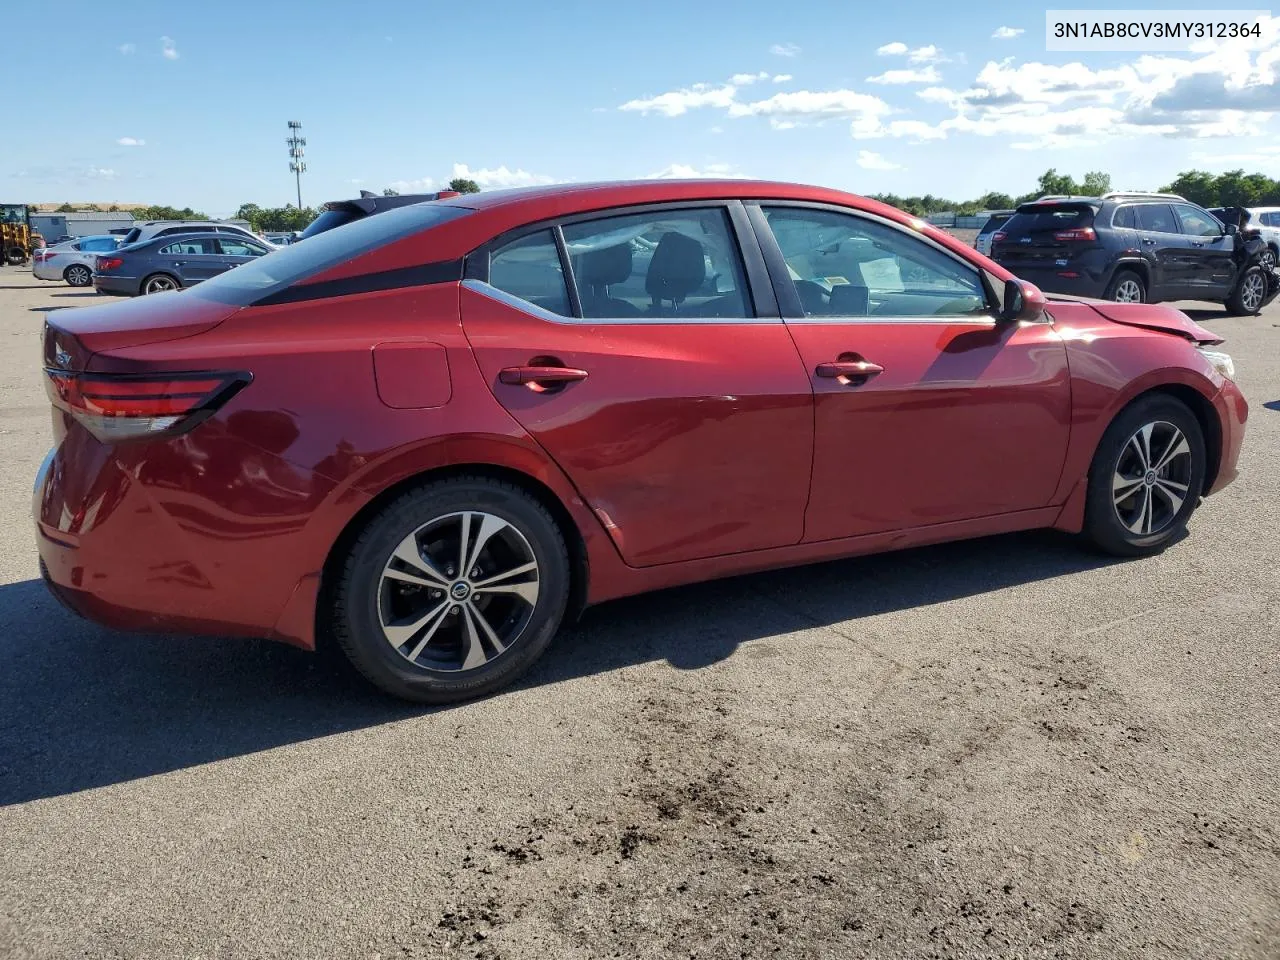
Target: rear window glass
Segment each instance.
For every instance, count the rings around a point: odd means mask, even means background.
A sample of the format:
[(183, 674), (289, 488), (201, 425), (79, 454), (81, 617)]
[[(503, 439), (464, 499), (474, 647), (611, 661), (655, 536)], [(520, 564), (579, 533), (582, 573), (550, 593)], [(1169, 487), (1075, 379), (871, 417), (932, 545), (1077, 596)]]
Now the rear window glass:
[(372, 249), (469, 214), (471, 209), (430, 203), (405, 207), (368, 217), (284, 247), (203, 282), (189, 291), (190, 295), (239, 306), (244, 306), (278, 291), (304, 278), (352, 259)]
[(980, 235), (986, 235), (994, 232), (1011, 218), (1007, 215), (997, 215), (989, 218), (979, 231)]
[(1093, 208), (1084, 204), (1060, 205), (1049, 205), (1045, 204), (1021, 209), (1004, 225), (1004, 232), (1011, 234), (1024, 234), (1092, 226), (1095, 213)]
[(361, 210), (350, 208), (339, 208), (322, 212), (301, 234), (302, 239), (308, 238), (354, 221), (364, 215)]

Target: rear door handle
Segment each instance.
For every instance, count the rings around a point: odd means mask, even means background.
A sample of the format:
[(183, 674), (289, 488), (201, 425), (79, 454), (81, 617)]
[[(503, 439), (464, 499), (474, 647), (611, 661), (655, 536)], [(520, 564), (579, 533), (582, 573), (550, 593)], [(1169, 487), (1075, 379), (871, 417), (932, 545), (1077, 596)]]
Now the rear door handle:
[(815, 369), (815, 374), (819, 377), (841, 379), (848, 381), (865, 379), (882, 373), (884, 369), (881, 365), (865, 360), (855, 361), (836, 361), (820, 363)]
[(1145, 237), (1140, 239), (1143, 244), (1151, 245), (1155, 245), (1156, 241), (1153, 239)]
[(588, 372), (582, 369), (556, 366), (517, 366), (504, 368), (499, 371), (499, 379), (501, 383), (511, 385), (522, 385), (535, 389), (548, 386), (583, 380), (588, 376)]

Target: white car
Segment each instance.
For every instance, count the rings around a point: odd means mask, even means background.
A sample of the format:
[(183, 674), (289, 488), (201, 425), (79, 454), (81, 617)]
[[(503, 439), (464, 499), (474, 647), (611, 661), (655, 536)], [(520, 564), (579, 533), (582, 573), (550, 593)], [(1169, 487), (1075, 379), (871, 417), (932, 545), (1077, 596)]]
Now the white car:
[(77, 238), (35, 251), (33, 259), (33, 274), (38, 279), (55, 281), (62, 280), (75, 287), (85, 287), (91, 285), (95, 259), (102, 253), (116, 250), (124, 239), (116, 235), (96, 235)]
[(1249, 208), (1250, 218), (1250, 226), (1257, 228), (1268, 245), (1271, 256), (1270, 266), (1275, 266), (1280, 258), (1280, 207)]

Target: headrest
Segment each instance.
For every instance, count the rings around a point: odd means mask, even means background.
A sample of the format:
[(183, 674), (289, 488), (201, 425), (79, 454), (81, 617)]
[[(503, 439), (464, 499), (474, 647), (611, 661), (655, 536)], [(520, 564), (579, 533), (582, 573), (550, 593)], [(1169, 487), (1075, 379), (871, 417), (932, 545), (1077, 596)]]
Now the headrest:
[(676, 232), (665, 233), (654, 252), (646, 278), (646, 292), (656, 299), (680, 302), (700, 287), (705, 279), (705, 263), (703, 245), (698, 241)]
[(632, 274), (632, 250), (629, 241), (612, 246), (582, 254), (577, 269), (577, 280), (587, 286), (598, 286), (625, 282)]

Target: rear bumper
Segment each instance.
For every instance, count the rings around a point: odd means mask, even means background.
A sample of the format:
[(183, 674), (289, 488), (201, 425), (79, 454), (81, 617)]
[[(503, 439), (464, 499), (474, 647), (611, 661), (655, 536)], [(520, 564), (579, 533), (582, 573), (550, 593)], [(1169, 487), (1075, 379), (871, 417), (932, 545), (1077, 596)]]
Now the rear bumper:
[(51, 266), (37, 261), (33, 263), (32, 271), (33, 275), (36, 279), (55, 281), (63, 279), (61, 270), (55, 266)]
[[(1049, 293), (1094, 298), (1101, 298), (1104, 294), (1107, 280), (1106, 276), (1093, 273), (1086, 267), (1075, 265), (1059, 268), (1031, 268), (998, 261), (1017, 276), (1034, 284), (1044, 292)], [(1062, 271), (1079, 273), (1077, 277), (1061, 277)]]
[(139, 292), (139, 278), (94, 274), (93, 276), (93, 288), (100, 293), (113, 295), (136, 296)]

